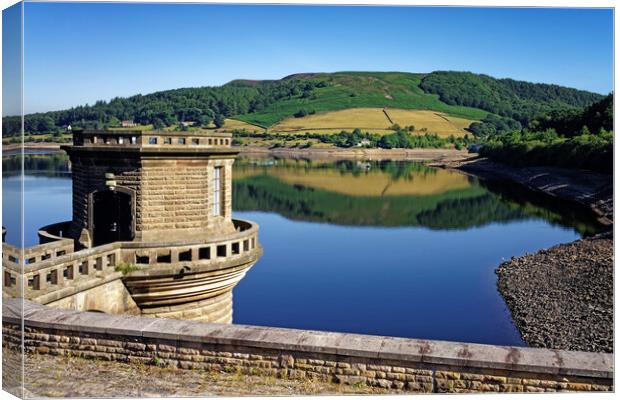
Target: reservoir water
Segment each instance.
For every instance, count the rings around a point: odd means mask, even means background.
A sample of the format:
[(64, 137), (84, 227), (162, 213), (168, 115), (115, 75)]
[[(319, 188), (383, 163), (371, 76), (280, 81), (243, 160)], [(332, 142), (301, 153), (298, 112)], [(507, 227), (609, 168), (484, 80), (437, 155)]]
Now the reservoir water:
[[(277, 159), (241, 159), (235, 162), (233, 204), (235, 216), (256, 221), (260, 225), (259, 238), (265, 254), (234, 290), (234, 323), (407, 337), (511, 345), (524, 345), (496, 288), (495, 268), (504, 260), (595, 233), (599, 228), (592, 216), (570, 205), (564, 205), (510, 185), (482, 181), (458, 172), (432, 168), (422, 163), (399, 162), (316, 161)], [(50, 223), (69, 220), (71, 216), (71, 175), (66, 156), (61, 153), (27, 155), (24, 160), (24, 242), (26, 246), (37, 244), (36, 229)], [(7, 243), (20, 244), (19, 192), (22, 181), (15, 172), (19, 166), (18, 156), (3, 157), (3, 223), (7, 230)]]

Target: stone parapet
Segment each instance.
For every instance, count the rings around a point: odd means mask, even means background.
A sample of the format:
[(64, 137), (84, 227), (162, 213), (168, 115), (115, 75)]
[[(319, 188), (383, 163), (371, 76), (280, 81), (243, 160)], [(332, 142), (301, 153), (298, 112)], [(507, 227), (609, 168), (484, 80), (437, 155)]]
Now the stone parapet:
[(76, 130), (73, 135), (73, 145), (77, 147), (90, 148), (110, 149), (119, 148), (125, 150), (145, 148), (143, 149), (184, 149), (188, 148), (197, 149), (211, 149), (221, 147), (231, 147), (232, 134), (210, 131), (187, 131), (183, 132), (165, 131), (119, 130)]
[(567, 391), (613, 391), (613, 354), (605, 354), (386, 337), (238, 325), (230, 325), (141, 317), (119, 316), (54, 309), (29, 302), (11, 299), (5, 301), (3, 307), (3, 333), (5, 346), (16, 346), (21, 343), (21, 323), (24, 316), (24, 344), (26, 352), (77, 356), (112, 361), (154, 363), (187, 369), (196, 368), (250, 374), (260, 374), (396, 388), (416, 392), (544, 392)]

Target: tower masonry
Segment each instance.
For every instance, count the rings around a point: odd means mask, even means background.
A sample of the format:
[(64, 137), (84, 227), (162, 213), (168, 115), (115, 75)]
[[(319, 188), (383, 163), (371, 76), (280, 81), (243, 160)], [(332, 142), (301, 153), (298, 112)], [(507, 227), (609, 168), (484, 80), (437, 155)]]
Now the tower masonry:
[(231, 134), (206, 131), (179, 132), (126, 130), (73, 130), (73, 144), (61, 147), (69, 155), (72, 172), (72, 220), (49, 225), (38, 230), (40, 245), (22, 249), (3, 242), (3, 297), (23, 297), (42, 304), (78, 310), (136, 314), (227, 323), (233, 322), (232, 290), (263, 253), (258, 240), (258, 227), (254, 222), (232, 218), (232, 167), (237, 153), (231, 146)]

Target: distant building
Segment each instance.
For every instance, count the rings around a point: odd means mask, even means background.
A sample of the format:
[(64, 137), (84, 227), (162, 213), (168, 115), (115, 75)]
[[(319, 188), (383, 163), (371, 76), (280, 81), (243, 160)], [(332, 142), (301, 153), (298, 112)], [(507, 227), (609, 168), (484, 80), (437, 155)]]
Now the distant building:
[(69, 124), (66, 128), (66, 130), (67, 132), (71, 132), (72, 130), (71, 124), (70, 126)]
[(182, 121), (181, 123), (182, 125), (187, 127), (192, 126), (195, 124), (194, 121)]
[(132, 120), (124, 120), (122, 121), (121, 122), (121, 126), (124, 127), (134, 127), (138, 125)]
[(357, 146), (359, 147), (363, 147), (368, 146), (371, 144), (370, 140), (369, 140), (365, 138), (359, 142)]

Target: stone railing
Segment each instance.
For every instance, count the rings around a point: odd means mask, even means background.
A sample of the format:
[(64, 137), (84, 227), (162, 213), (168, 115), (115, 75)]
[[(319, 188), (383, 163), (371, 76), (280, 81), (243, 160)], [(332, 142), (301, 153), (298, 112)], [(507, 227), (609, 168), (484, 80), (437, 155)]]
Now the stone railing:
[[(120, 245), (115, 243), (94, 248), (73, 252), (73, 240), (69, 251), (69, 246), (66, 253), (59, 255), (63, 247), (54, 242), (25, 249), (24, 252), (26, 260), (30, 255), (38, 261), (23, 265), (23, 273), (19, 273), (19, 266), (15, 264), (5, 264), (3, 259), (4, 278), (3, 292), (10, 296), (18, 296), (23, 286), (23, 297), (27, 299), (33, 299), (44, 304), (85, 289), (84, 284), (92, 285), (111, 278), (117, 278), (121, 276), (114, 271), (120, 257)], [(55, 256), (41, 259), (39, 254), (55, 254)], [(7, 245), (3, 243), (3, 252)], [(47, 253), (48, 246), (51, 251)]]
[(135, 148), (169, 148), (173, 149), (230, 147), (232, 134), (228, 133), (201, 131), (174, 132), (160, 131), (120, 130), (84, 130), (82, 131), (75, 131), (73, 135), (73, 145), (81, 147), (110, 148), (108, 147)]
[(22, 249), (3, 242), (3, 294), (7, 297), (23, 297), (45, 304), (73, 294), (92, 286), (107, 281), (120, 278), (122, 274), (116, 271), (116, 266), (123, 261), (145, 269), (133, 273), (139, 276), (166, 273), (165, 267), (169, 265), (176, 276), (179, 264), (208, 269), (215, 265), (220, 265), (225, 261), (235, 261), (259, 250), (257, 224), (248, 221), (232, 220), (237, 231), (229, 235), (219, 236), (216, 240), (177, 242), (147, 243), (137, 242), (116, 242), (92, 248), (74, 251), (74, 240), (61, 237), (62, 227), (66, 227), (65, 223), (52, 225), (39, 231), (39, 236), (44, 236), (45, 240), (57, 239), (44, 244)]
[(207, 264), (233, 258), (256, 249), (258, 245), (258, 225), (253, 222), (233, 219), (236, 232), (226, 235), (219, 235), (214, 239), (201, 241), (153, 242), (123, 242), (124, 259), (138, 266), (147, 265), (153, 265), (164, 268), (167, 264), (190, 263), (197, 263)]
[[(613, 354), (579, 352), (373, 336), (238, 325), (213, 324), (157, 318), (122, 316), (60, 310), (10, 298), (3, 303), (3, 343), (10, 348), (24, 344), (26, 352), (91, 358), (111, 361), (153, 363), (187, 369), (202, 369), (252, 375), (263, 375), (327, 381), (349, 384), (360, 384), (418, 392), (544, 392), (567, 391), (613, 391)], [(22, 342), (22, 316), (24, 329)]]

